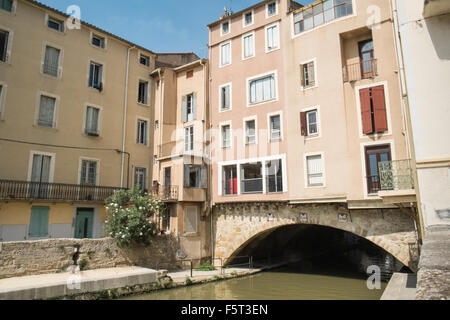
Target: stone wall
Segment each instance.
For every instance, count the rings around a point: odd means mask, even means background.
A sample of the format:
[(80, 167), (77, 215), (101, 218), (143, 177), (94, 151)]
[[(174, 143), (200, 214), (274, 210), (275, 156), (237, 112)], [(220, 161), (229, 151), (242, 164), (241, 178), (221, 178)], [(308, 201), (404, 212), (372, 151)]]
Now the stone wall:
[(85, 269), (89, 270), (122, 266), (137, 266), (155, 269), (166, 269), (170, 271), (177, 269), (176, 256), (178, 245), (175, 238), (168, 236), (159, 236), (154, 238), (149, 247), (135, 246), (128, 248), (119, 248), (111, 238), (100, 239), (86, 239), (82, 240), (70, 239), (57, 239), (20, 242), (0, 242), (0, 279), (21, 276), (65, 272), (68, 266), (73, 265), (74, 248), (78, 245), (80, 254), (78, 258), (78, 263), (84, 260), (87, 264)]

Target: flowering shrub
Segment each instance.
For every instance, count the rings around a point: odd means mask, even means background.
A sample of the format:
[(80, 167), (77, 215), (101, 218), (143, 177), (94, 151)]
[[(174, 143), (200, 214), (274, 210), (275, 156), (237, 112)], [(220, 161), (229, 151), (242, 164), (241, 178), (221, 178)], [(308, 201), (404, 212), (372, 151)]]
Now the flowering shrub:
[(150, 219), (156, 220), (156, 216), (165, 208), (162, 202), (143, 192), (138, 187), (131, 190), (120, 190), (106, 200), (106, 208), (109, 216), (105, 222), (105, 228), (108, 235), (116, 240), (116, 243), (120, 246), (129, 246), (133, 243), (148, 245), (150, 238), (158, 234), (158, 225)]

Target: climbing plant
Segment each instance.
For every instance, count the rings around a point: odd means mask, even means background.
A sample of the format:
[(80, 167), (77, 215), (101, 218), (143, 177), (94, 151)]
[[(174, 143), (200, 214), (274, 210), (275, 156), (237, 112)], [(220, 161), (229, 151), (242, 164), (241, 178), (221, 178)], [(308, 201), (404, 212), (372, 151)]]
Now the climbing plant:
[(106, 207), (108, 215), (105, 225), (105, 230), (110, 237), (114, 238), (117, 244), (122, 247), (126, 247), (134, 244), (140, 244), (149, 245), (150, 239), (158, 234), (157, 216), (164, 210), (164, 205), (160, 200), (153, 198), (153, 196), (137, 188), (129, 190), (120, 190), (106, 200)]

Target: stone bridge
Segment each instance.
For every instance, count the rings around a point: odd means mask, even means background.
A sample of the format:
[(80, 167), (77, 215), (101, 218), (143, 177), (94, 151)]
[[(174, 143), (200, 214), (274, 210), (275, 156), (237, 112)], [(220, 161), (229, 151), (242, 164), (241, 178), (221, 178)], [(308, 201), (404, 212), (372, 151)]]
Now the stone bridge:
[(215, 257), (225, 259), (224, 263), (230, 263), (236, 255), (262, 233), (289, 225), (305, 224), (329, 227), (345, 231), (366, 239), (390, 253), (398, 260), (413, 271), (417, 271), (418, 257), (417, 235), (414, 221), (408, 210), (392, 209), (374, 209), (348, 210), (345, 204), (318, 204), (292, 205), (285, 202), (278, 203), (238, 203), (216, 204), (213, 213), (213, 223), (215, 238)]

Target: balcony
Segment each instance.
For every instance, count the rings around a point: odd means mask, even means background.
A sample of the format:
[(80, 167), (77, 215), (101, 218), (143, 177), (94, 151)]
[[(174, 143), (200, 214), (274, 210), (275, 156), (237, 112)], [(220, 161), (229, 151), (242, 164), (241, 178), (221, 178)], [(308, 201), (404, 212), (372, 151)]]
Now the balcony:
[(179, 191), (178, 186), (155, 186), (150, 189), (150, 193), (156, 198), (162, 201), (169, 202), (173, 201), (177, 201), (179, 196)]
[(37, 201), (35, 200), (54, 201), (69, 201), (92, 202), (103, 202), (121, 188), (95, 186), (62, 184), (19, 181), (4, 180), (0, 180), (0, 200), (20, 200), (18, 201), (28, 200)]
[(347, 65), (343, 67), (343, 76), (344, 82), (352, 82), (367, 79), (373, 78), (378, 75), (377, 68), (377, 59), (372, 59), (370, 60), (362, 61), (358, 63), (352, 64)]
[(408, 203), (413, 203), (417, 201), (416, 198), (414, 175), (412, 167), (411, 160), (401, 160), (397, 161), (379, 162), (379, 186), (380, 190), (378, 193), (385, 203), (389, 204)]

